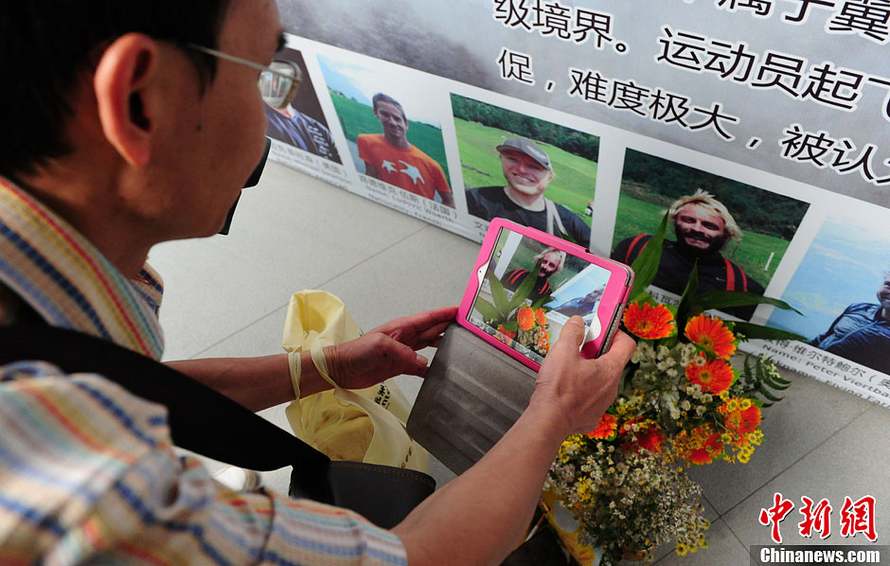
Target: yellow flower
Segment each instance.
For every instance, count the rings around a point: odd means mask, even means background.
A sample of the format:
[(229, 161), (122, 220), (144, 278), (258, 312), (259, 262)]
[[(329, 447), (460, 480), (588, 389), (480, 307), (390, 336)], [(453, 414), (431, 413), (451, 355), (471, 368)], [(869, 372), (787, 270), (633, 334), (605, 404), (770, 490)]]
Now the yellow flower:
[(688, 553), (689, 552), (688, 548), (685, 544), (681, 543), (678, 543), (675, 550), (677, 555), (681, 557), (685, 557)]

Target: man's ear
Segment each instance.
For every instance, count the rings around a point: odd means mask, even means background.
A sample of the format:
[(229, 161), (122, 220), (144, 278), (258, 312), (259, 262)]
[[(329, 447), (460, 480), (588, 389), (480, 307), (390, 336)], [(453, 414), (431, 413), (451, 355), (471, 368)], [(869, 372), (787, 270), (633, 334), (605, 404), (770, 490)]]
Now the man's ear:
[(145, 90), (155, 80), (160, 48), (156, 41), (143, 34), (131, 33), (122, 36), (116, 40), (104, 51), (95, 71), (93, 82), (97, 103), (99, 118), (104, 135), (125, 161), (134, 166), (143, 167), (149, 162), (151, 155), (151, 140), (154, 129), (152, 110), (146, 103)]

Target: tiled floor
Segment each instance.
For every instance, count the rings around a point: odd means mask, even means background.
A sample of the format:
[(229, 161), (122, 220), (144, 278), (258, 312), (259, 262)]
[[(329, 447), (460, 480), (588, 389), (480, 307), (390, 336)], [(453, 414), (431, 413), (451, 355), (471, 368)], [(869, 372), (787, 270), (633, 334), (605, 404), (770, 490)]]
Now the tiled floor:
[[(161, 318), (166, 334), (168, 359), (214, 356), (259, 355), (279, 352), (285, 309), (292, 291), (307, 288), (323, 288), (341, 296), (360, 325), (367, 329), (400, 315), (458, 302), (465, 284), (466, 275), (479, 246), (474, 243), (285, 168), (270, 163), (259, 187), (246, 192), (239, 205), (231, 235), (207, 240), (168, 243), (153, 249), (151, 260), (164, 276), (167, 290)], [(764, 428), (768, 438), (749, 465), (713, 465), (693, 472), (704, 487), (710, 517), (714, 519), (709, 538), (710, 548), (681, 560), (665, 549), (658, 564), (748, 565), (747, 545), (769, 543), (769, 531), (758, 523), (759, 509), (771, 505), (774, 491), (800, 504), (800, 497), (827, 498), (835, 506), (834, 533), (827, 543), (863, 542), (861, 535), (849, 541), (839, 538), (839, 512), (845, 495), (855, 499), (867, 494), (876, 496), (878, 541), (890, 535), (890, 481), (890, 444), (883, 435), (890, 431), (890, 412), (826, 385), (801, 376), (790, 376), (795, 382), (786, 399), (767, 412)], [(797, 535), (797, 511), (781, 524), (787, 544), (811, 542)], [(273, 422), (287, 428), (283, 405), (262, 413)], [(286, 473), (266, 474), (265, 483), (279, 489), (286, 489)], [(402, 377), (402, 390), (412, 399), (419, 387), (418, 378)], [(438, 466), (431, 470), (441, 482), (450, 478), (450, 473)]]

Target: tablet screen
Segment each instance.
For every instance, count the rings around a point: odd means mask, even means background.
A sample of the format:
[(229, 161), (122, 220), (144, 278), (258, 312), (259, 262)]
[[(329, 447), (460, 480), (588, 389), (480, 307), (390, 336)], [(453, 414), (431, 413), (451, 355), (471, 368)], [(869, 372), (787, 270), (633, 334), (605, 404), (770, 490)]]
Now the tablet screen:
[(589, 263), (583, 259), (546, 245), (503, 227), (498, 236), (468, 317), (469, 322), (534, 362), (540, 364), (558, 338), (561, 328), (571, 316), (582, 316), (588, 326), (592, 327), (587, 339), (595, 339), (602, 331), (597, 313), (610, 275), (608, 270)]

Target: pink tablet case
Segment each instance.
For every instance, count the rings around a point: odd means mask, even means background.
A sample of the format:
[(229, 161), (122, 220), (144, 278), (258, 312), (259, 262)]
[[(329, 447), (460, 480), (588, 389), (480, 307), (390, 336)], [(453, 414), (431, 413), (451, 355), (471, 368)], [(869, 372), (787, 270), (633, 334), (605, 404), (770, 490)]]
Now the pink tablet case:
[(540, 369), (539, 365), (480, 329), (468, 320), (481, 281), (491, 257), (501, 229), (507, 229), (551, 247), (557, 248), (610, 272), (610, 277), (603, 294), (597, 313), (602, 331), (599, 336), (583, 345), (582, 352), (587, 357), (596, 357), (608, 348), (608, 342), (611, 338), (610, 328), (614, 317), (621, 313), (632, 284), (633, 275), (625, 265), (612, 260), (591, 255), (586, 249), (539, 230), (517, 224), (502, 218), (495, 218), (490, 223), (459, 308), (457, 322), (478, 337), (535, 371)]

